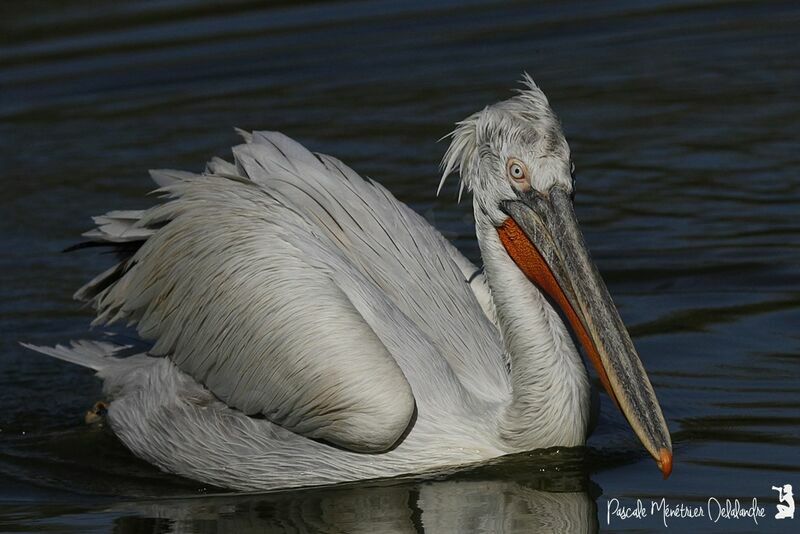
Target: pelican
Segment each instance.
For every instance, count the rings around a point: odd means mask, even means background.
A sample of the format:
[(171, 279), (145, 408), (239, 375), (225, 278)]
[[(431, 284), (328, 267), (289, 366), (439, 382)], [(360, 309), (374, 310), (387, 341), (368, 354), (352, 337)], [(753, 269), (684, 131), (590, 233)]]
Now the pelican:
[(601, 382), (666, 478), (672, 470), (672, 442), (658, 401), (628, 333), (587, 250), (573, 210), (574, 180), (569, 147), (545, 95), (526, 73), (517, 94), (458, 122), (442, 163), (443, 179), (456, 171), (472, 196), (476, 231), (484, 266), (481, 272), (432, 226), (375, 181), (364, 179), (338, 159), (311, 151), (279, 132), (240, 132), (245, 142), (233, 148), (233, 163), (215, 157), (200, 174), (167, 170), (150, 171), (164, 202), (142, 211), (113, 211), (95, 218), (96, 228), (85, 234), (90, 244), (110, 246), (120, 259), (74, 294), (98, 312), (92, 325), (133, 324), (144, 348), (110, 339), (31, 349), (93, 369), (104, 382), (109, 427), (133, 453), (166, 471), (219, 487), (241, 490), (271, 490), (431, 472), (537, 448), (584, 446), (590, 427), (590, 382), (576, 342), (595, 366)]

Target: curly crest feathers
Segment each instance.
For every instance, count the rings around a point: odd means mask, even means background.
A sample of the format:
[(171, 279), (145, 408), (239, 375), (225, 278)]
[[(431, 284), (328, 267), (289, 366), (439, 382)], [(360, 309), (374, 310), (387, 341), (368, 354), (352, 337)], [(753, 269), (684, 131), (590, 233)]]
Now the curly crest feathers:
[(511, 135), (517, 135), (523, 127), (518, 123), (523, 120), (528, 131), (531, 126), (544, 137), (563, 138), (558, 120), (551, 109), (546, 96), (526, 72), (520, 81), (523, 86), (515, 97), (486, 108), (457, 123), (455, 129), (443, 138), (451, 138), (450, 144), (441, 162), (442, 175), (437, 191), (437, 197), (442, 189), (448, 176), (456, 171), (460, 174), (459, 202), (465, 186), (471, 191), (474, 185), (472, 179), (480, 158), (480, 146), (488, 140), (502, 126), (504, 131)]

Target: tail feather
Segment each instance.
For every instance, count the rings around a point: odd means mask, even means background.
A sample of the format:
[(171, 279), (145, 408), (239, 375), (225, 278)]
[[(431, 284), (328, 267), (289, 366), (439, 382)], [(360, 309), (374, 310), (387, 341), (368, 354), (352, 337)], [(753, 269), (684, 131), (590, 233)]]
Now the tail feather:
[(19, 343), (25, 348), (62, 360), (98, 371), (100, 371), (114, 361), (109, 359), (111, 356), (124, 349), (130, 348), (130, 346), (98, 341), (86, 340), (70, 341), (70, 346), (60, 345), (53, 347), (47, 347), (24, 343)]

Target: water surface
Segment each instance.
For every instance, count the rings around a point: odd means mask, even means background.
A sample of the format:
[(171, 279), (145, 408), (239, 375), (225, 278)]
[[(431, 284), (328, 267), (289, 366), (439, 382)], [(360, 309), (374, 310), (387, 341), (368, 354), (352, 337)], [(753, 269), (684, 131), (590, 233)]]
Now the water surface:
[[(705, 505), (709, 497), (759, 499), (769, 515), (758, 527), (750, 521), (672, 520), (671, 528), (722, 531), (788, 527), (772, 519), (776, 497), (770, 486), (790, 482), (800, 491), (800, 222), (798, 67), (800, 8), (793, 2), (542, 2), (452, 2), (284, 3), (189, 1), (108, 3), (37, 1), (4, 6), (0, 23), (0, 149), (3, 191), (0, 210), (0, 531), (216, 532), (307, 531), (486, 532), (607, 528), (608, 500), (660, 499)], [(605, 395), (601, 423), (586, 449), (536, 452), (441, 476), (264, 495), (232, 495), (166, 474), (135, 458), (108, 432), (82, 424), (83, 412), (101, 397), (100, 382), (85, 370), (24, 351), (16, 340), (49, 344), (83, 336), (91, 315), (70, 299), (71, 293), (109, 260), (93, 253), (59, 254), (92, 224), (88, 217), (111, 209), (149, 206), (147, 168), (201, 169), (210, 156), (225, 155), (237, 139), (231, 127), (280, 130), (378, 180), (431, 221), (472, 259), (479, 260), (468, 201), (457, 205), (454, 179), (436, 199), (437, 167), (446, 145), (437, 142), (457, 119), (507, 96), (524, 69), (534, 76), (561, 117), (578, 169), (576, 208), (592, 252), (629, 327), (661, 401), (675, 444), (675, 471), (666, 483)], [(660, 517), (611, 522), (611, 529), (663, 529)]]

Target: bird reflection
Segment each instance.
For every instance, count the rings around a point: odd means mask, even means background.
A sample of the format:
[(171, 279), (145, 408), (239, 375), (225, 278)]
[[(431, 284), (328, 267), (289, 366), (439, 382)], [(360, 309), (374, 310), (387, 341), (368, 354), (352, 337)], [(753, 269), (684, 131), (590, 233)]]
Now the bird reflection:
[(477, 480), (447, 480), (365, 488), (361, 486), (272, 494), (192, 498), (125, 505), (139, 517), (123, 517), (117, 520), (115, 533), (142, 532), (142, 521), (152, 522), (152, 531), (179, 534), (191, 532), (211, 532), (241, 534), (256, 532), (298, 532), (315, 531), (361, 533), (386, 532), (396, 533), (487, 532), (594, 532), (598, 530), (595, 502), (586, 491), (547, 491), (534, 487), (538, 485), (511, 481)]

